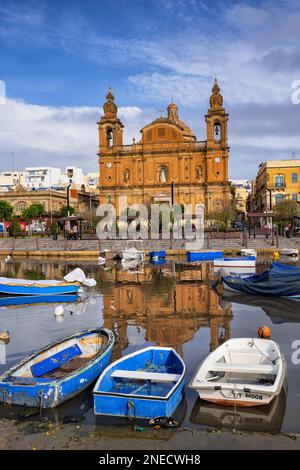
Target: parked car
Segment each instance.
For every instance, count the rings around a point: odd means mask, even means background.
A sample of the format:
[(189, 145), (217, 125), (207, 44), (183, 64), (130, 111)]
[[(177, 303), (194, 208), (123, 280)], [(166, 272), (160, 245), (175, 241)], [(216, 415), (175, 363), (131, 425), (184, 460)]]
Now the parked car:
[(243, 231), (245, 225), (243, 221), (234, 221), (232, 225), (234, 229), (239, 229), (237, 230)]

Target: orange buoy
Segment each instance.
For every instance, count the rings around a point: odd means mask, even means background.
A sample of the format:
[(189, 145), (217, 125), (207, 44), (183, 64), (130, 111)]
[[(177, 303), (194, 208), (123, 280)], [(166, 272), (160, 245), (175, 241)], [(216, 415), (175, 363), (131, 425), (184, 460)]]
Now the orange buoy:
[(258, 337), (264, 339), (270, 339), (271, 337), (271, 332), (269, 327), (265, 325), (262, 325), (258, 330)]

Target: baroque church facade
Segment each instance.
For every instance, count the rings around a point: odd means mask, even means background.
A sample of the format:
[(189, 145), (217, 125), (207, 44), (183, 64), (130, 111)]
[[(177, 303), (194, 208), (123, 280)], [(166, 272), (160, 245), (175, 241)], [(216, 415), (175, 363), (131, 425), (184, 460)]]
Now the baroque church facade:
[(182, 204), (192, 204), (193, 209), (198, 204), (203, 204), (208, 212), (216, 210), (221, 210), (229, 204), (228, 159), (229, 155), (228, 138), (228, 115), (223, 106), (223, 100), (217, 80), (215, 80), (210, 99), (210, 106), (205, 117), (206, 125), (206, 141), (197, 140), (191, 129), (179, 118), (179, 110), (175, 103), (171, 102), (168, 107), (166, 117), (161, 116), (141, 129), (141, 137), (139, 141), (133, 140), (131, 145), (123, 145), (123, 125), (118, 116), (118, 109), (110, 88), (103, 107), (104, 114), (98, 123), (99, 135), (100, 195), (100, 203), (113, 203), (119, 216), (119, 196), (126, 196), (128, 205), (143, 203), (149, 205), (153, 203)]

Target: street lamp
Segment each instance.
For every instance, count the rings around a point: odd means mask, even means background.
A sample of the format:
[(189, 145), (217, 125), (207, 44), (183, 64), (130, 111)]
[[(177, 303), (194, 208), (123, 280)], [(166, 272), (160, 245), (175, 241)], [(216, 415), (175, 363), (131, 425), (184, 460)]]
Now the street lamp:
[(67, 187), (67, 212), (69, 218), (70, 216), (70, 196), (69, 194), (70, 188), (72, 184), (70, 183)]

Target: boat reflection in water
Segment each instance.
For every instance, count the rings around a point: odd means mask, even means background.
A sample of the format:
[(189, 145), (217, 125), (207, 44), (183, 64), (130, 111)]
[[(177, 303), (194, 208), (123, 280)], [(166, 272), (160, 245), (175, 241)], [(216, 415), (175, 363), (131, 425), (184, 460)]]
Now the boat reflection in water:
[(190, 418), (191, 423), (207, 427), (211, 427), (219, 429), (224, 428), (234, 429), (242, 431), (263, 432), (280, 432), (285, 414), (286, 402), (286, 395), (284, 387), (281, 392), (269, 405), (243, 408), (239, 407), (221, 406), (213, 404), (197, 399), (193, 408)]
[(261, 308), (271, 320), (273, 324), (292, 323), (300, 323), (299, 301), (296, 300), (286, 299), (279, 297), (254, 296), (249, 294), (228, 292), (228, 294), (223, 295), (223, 301), (228, 302), (228, 304), (234, 303), (243, 305), (247, 305), (254, 308), (255, 307)]

